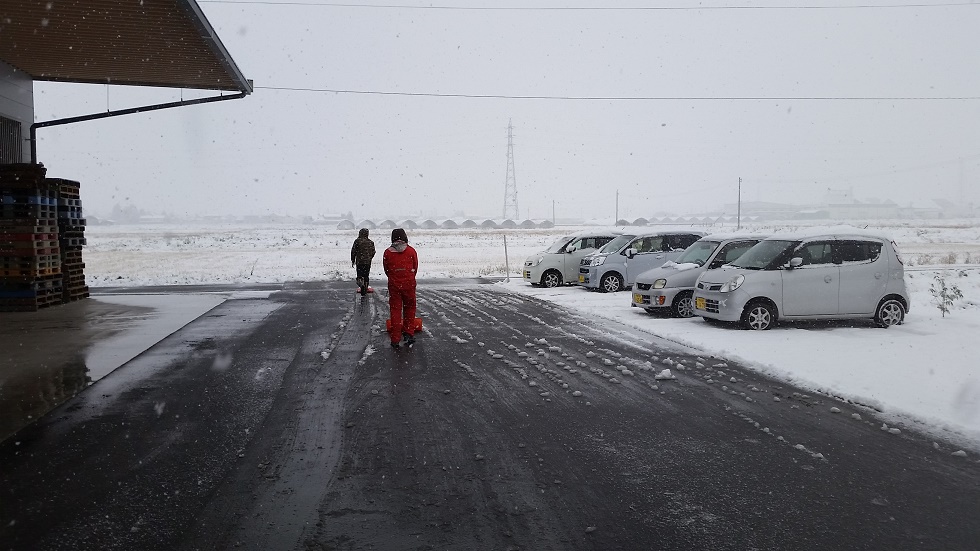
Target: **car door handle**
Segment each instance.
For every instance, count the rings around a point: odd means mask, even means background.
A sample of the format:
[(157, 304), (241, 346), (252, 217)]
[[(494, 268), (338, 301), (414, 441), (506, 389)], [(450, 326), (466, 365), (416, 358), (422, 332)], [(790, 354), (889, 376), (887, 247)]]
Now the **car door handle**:
[(832, 279), (833, 279), (832, 276), (828, 275), (829, 276), (825, 276), (824, 281), (827, 283), (831, 283)]
[(883, 274), (879, 272), (878, 272), (874, 274), (875, 279), (881, 279), (883, 276)]

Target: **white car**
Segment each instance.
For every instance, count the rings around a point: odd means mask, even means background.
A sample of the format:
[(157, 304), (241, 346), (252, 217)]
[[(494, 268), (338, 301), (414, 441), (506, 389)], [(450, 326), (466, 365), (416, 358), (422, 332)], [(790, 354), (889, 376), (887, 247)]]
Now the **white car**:
[(677, 258), (689, 246), (705, 235), (704, 231), (669, 229), (645, 229), (639, 232), (621, 235), (596, 252), (582, 258), (578, 272), (578, 283), (586, 289), (607, 292), (615, 292), (631, 288), (637, 275)]
[(824, 229), (795, 234), (779, 234), (763, 240), (730, 264), (703, 273), (698, 279), (694, 293), (695, 314), (710, 320), (740, 322), (749, 329), (762, 330), (771, 328), (779, 320), (868, 318), (881, 327), (902, 324), (910, 304), (904, 280), (904, 267), (894, 242), (886, 236), (857, 229)]
[(615, 230), (590, 230), (567, 235), (559, 239), (546, 249), (530, 256), (526, 260), (523, 267), (523, 278), (533, 286), (557, 287), (566, 284), (573, 284), (577, 282), (580, 259), (592, 252), (602, 247), (622, 233)]
[(756, 234), (713, 234), (701, 238), (689, 247), (675, 260), (638, 275), (634, 285), (631, 306), (644, 308), (648, 312), (669, 311), (676, 317), (694, 317), (693, 298), (694, 285), (699, 276), (707, 270), (717, 268), (735, 260), (752, 247), (767, 236)]

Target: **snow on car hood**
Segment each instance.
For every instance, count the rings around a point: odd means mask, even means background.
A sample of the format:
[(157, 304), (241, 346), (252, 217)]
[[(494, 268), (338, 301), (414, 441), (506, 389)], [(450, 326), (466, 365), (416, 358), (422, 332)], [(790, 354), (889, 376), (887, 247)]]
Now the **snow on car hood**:
[(717, 283), (726, 283), (732, 278), (739, 274), (743, 274), (747, 272), (747, 270), (729, 265), (725, 265), (719, 268), (705, 271), (700, 277), (701, 282), (716, 284)]
[(661, 268), (668, 269), (675, 271), (684, 271), (694, 269), (701, 267), (696, 263), (682, 263), (678, 264), (673, 261), (668, 261), (661, 266)]
[(679, 273), (686, 272), (700, 268), (696, 263), (689, 263), (677, 264), (672, 261), (668, 261), (661, 266), (639, 274), (636, 279), (636, 283), (650, 284), (654, 283), (657, 279), (667, 279), (667, 287), (682, 287), (693, 286), (698, 274), (693, 272), (682, 276), (678, 275)]

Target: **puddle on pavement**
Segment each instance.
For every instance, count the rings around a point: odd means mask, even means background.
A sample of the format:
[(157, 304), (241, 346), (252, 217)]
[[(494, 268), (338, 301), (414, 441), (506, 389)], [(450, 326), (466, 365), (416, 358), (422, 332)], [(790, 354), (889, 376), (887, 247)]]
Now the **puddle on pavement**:
[(226, 296), (209, 294), (205, 295), (123, 295), (99, 296), (34, 312), (0, 313), (0, 442), (75, 395), (88, 386), (225, 300)]

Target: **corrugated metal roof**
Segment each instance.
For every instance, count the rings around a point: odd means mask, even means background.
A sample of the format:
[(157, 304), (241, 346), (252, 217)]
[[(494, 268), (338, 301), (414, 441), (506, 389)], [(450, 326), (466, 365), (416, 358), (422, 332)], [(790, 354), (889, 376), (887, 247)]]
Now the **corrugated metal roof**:
[(226, 51), (195, 0), (1, 0), (0, 5), (0, 60), (28, 74), (35, 80), (238, 91), (251, 93), (251, 86)]

